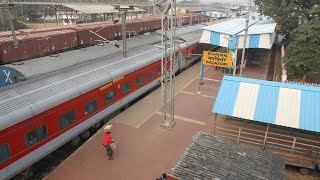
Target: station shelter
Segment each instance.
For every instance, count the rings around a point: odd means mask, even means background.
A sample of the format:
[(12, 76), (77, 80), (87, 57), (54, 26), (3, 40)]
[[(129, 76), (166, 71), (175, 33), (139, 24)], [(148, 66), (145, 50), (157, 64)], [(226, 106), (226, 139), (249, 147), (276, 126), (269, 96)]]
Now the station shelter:
[(320, 87), (295, 84), (284, 83), (269, 81), (237, 77), (225, 76), (223, 80), (216, 100), (212, 112), (225, 115), (264, 123), (273, 124), (286, 127), (305, 130), (309, 131), (320, 132)]
[(214, 134), (220, 136), (235, 140), (240, 143), (244, 143), (249, 144), (275, 154), (279, 154), (285, 157), (286, 164), (297, 166), (302, 168), (313, 169), (320, 166), (320, 106), (320, 87), (307, 85), (284, 83), (246, 78), (229, 76), (224, 76), (216, 99), (212, 111), (215, 116)]
[[(209, 44), (226, 48), (226, 51), (232, 54), (234, 59), (235, 59), (238, 65), (240, 58), (236, 58), (239, 55), (237, 50), (243, 48), (244, 42), (246, 23), (246, 18), (234, 18), (232, 19), (219, 22), (221, 23), (216, 23), (210, 26), (204, 27), (202, 36), (199, 42)], [(259, 19), (252, 20), (251, 17), (248, 23), (248, 34), (246, 42), (246, 48), (255, 49), (254, 53), (249, 54), (254, 54), (263, 52), (263, 49), (270, 50), (272, 47), (275, 40), (276, 34), (275, 27), (276, 29), (276, 24), (273, 20), (267, 21), (259, 21)], [(256, 58), (249, 58), (247, 55), (248, 61), (252, 61)]]

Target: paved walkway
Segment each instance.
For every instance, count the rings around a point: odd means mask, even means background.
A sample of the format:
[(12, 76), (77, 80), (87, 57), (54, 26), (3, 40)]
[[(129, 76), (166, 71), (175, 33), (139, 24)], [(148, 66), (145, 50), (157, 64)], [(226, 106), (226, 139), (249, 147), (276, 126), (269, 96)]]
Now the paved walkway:
[[(174, 127), (170, 129), (160, 127), (161, 116), (160, 107), (160, 88), (150, 94), (132, 106), (128, 109), (112, 119), (109, 123), (113, 124), (113, 136), (117, 143), (117, 148), (114, 155), (114, 160), (111, 161), (107, 159), (106, 152), (101, 143), (103, 139), (103, 130), (101, 129), (51, 173), (45, 178), (50, 180), (59, 179), (87, 179), (107, 179), (116, 180), (139, 179), (148, 180), (157, 178), (159, 175), (170, 170), (186, 147), (195, 132), (200, 131), (212, 133), (213, 129), (212, 115), (211, 111), (223, 76), (223, 73), (212, 68), (207, 67), (205, 71), (204, 85), (201, 86), (201, 95), (197, 94), (198, 88), (200, 63), (198, 63), (180, 74), (176, 80), (175, 119), (176, 123)], [(265, 79), (268, 71), (267, 66), (248, 66), (244, 71), (244, 77), (248, 77), (260, 79)], [(292, 169), (288, 172), (287, 177), (295, 177), (296, 180), (305, 178)], [(312, 175), (307, 177), (313, 179)]]
[[(201, 89), (201, 95), (197, 94), (198, 89), (200, 62), (182, 73), (177, 78), (175, 111), (176, 115), (175, 118), (176, 124), (172, 129), (168, 129), (160, 127), (161, 116), (160, 107), (160, 88), (135, 104), (125, 111), (114, 118), (109, 123), (113, 123), (113, 135), (118, 144), (115, 153), (113, 161), (107, 159), (104, 147), (101, 144), (103, 137), (103, 131), (101, 129), (51, 173), (46, 179), (115, 179), (119, 180), (134, 179), (154, 179), (162, 173), (170, 170), (185, 148), (195, 132), (200, 131), (212, 133), (213, 122), (210, 120), (211, 112), (215, 98), (219, 88), (223, 74), (213, 68), (207, 68), (205, 72), (205, 82)], [(265, 67), (245, 68), (245, 75), (258, 78), (264, 79), (267, 71)]]

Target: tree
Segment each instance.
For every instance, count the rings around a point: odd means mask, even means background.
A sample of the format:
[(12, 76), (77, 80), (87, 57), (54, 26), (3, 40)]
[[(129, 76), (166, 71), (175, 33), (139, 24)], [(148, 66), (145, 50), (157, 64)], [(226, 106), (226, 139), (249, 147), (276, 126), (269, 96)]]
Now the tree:
[(23, 12), (23, 16), (27, 17), (28, 18), (30, 22), (35, 22), (40, 18), (42, 14), (41, 12), (40, 5), (23, 5), (21, 9), (21, 11), (16, 5), (15, 10), (15, 15), (18, 16), (22, 16), (22, 12)]
[(320, 70), (320, 61), (319, 57), (320, 45), (320, 31), (319, 33), (320, 25), (320, 4), (319, 0), (255, 0), (256, 5), (258, 5), (260, 12), (265, 15), (271, 16), (277, 23), (281, 25), (281, 34), (285, 35), (286, 42), (289, 44), (283, 60), (286, 65), (290, 77), (302, 77), (302, 80), (305, 81), (308, 73), (311, 73)]
[(319, 32), (320, 26), (320, 17), (318, 16), (313, 20), (303, 24), (296, 29), (292, 34), (292, 43), (288, 46), (287, 51), (284, 58), (284, 62), (288, 70), (289, 76), (294, 77), (300, 76), (305, 83), (308, 73), (318, 71), (320, 70), (320, 30)]
[(255, 0), (255, 4), (259, 7), (259, 11), (263, 13), (264, 15), (271, 16), (277, 23), (281, 25), (281, 33), (289, 38), (291, 34), (290, 32), (294, 31), (299, 25), (313, 20), (315, 17), (312, 13), (312, 9), (316, 7), (319, 7), (319, 0)]
[[(1, 22), (0, 31), (11, 31), (9, 18), (8, 14), (8, 10), (7, 9), (3, 9), (1, 10), (0, 8), (1, 18)], [(28, 27), (21, 23), (15, 20), (18, 20), (16, 19), (22, 20), (21, 17), (16, 17), (14, 13), (14, 10), (13, 13), (12, 13), (14, 17), (13, 20), (15, 30), (28, 28)]]

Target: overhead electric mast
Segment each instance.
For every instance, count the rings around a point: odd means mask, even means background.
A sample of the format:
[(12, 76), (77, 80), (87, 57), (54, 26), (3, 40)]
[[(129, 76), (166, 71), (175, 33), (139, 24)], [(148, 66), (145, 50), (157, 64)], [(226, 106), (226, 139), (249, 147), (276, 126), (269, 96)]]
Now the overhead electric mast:
[[(175, 42), (177, 21), (176, 20), (176, 0), (162, 0), (156, 4), (156, 5), (162, 13), (162, 41), (161, 45), (163, 53), (162, 52), (161, 67), (161, 87), (162, 109), (162, 114), (163, 118), (160, 126), (169, 127), (173, 127), (175, 123), (174, 118), (174, 111), (175, 81), (175, 77), (174, 66), (176, 57), (175, 52)], [(164, 4), (164, 8), (160, 8), (162, 4)]]

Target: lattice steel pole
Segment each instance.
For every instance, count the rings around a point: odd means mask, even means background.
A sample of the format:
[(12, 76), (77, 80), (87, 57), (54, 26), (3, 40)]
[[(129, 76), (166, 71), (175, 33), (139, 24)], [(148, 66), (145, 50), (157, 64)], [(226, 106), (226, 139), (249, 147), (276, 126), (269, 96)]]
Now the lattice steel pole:
[[(176, 15), (176, 4), (175, 0), (171, 0), (168, 2), (166, 2), (166, 5), (162, 13), (162, 44), (161, 42), (163, 53), (162, 52), (161, 67), (162, 77), (161, 86), (162, 108), (163, 118), (160, 126), (169, 127), (173, 127), (175, 123), (174, 118), (174, 106), (175, 84), (175, 74), (174, 69), (175, 55), (175, 51), (176, 19), (175, 21)], [(170, 35), (168, 38), (168, 33)], [(170, 10), (170, 15), (169, 13)], [(169, 38), (169, 43), (168, 41)]]
[(128, 11), (123, 11), (122, 14), (122, 33), (123, 49), (123, 56), (126, 57), (127, 57), (127, 53), (126, 40), (126, 12)]
[(14, 26), (14, 19), (12, 15), (12, 13), (13, 5), (9, 5), (8, 8), (8, 16), (9, 20), (10, 28), (12, 32), (13, 42), (14, 40), (14, 46), (16, 47), (18, 46), (18, 42), (16, 36), (16, 34)]

